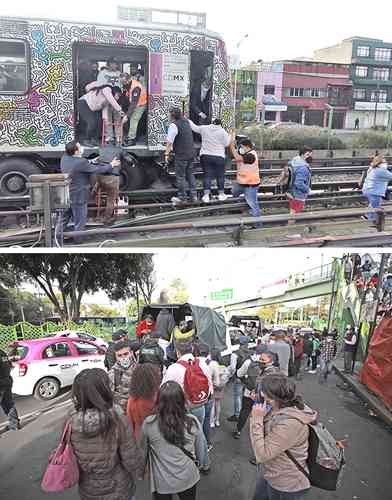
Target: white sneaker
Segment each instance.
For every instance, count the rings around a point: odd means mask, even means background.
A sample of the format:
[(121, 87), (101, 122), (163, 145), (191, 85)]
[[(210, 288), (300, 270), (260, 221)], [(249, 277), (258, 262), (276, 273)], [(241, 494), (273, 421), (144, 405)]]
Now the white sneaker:
[(208, 194), (204, 194), (204, 196), (202, 198), (202, 202), (205, 203), (210, 203), (210, 195)]
[(171, 200), (172, 204), (175, 205), (182, 204), (183, 202), (180, 198), (176, 197), (172, 197)]
[(216, 421), (215, 424), (216, 427), (220, 427), (220, 422), (218, 421)]
[(218, 200), (224, 202), (222, 201), (226, 201), (228, 197), (223, 193), (220, 193), (218, 196)]
[(315, 374), (318, 372), (315, 370), (311, 370), (307, 373), (311, 374)]
[(214, 428), (215, 427), (215, 423), (213, 422), (210, 423), (210, 428)]

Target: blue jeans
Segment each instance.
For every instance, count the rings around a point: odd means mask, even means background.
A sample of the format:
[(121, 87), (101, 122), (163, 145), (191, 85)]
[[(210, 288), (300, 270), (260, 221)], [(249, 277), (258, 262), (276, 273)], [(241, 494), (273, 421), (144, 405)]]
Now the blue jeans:
[(208, 444), (210, 443), (210, 422), (211, 412), (214, 401), (213, 397), (211, 397), (205, 405), (205, 416), (203, 424), (203, 431)]
[(243, 386), (240, 380), (236, 378), (235, 379), (233, 384), (233, 388), (234, 410), (234, 414), (237, 418), (239, 417), (242, 405), (243, 390)]
[(205, 174), (204, 181), (204, 190), (205, 194), (210, 194), (212, 181), (216, 179), (219, 193), (224, 193), (225, 177), (225, 160), (223, 157), (208, 155), (201, 155), (200, 160)]
[(320, 361), (320, 365), (319, 382), (322, 383), (327, 381), (328, 375), (330, 373), (331, 369), (330, 370), (331, 365), (331, 361), (325, 361), (321, 356)]
[(70, 206), (72, 207), (65, 211), (63, 218), (63, 228), (65, 229), (69, 223), (72, 218), (74, 225), (74, 231), (81, 231), (85, 230), (86, 222), (87, 224), (88, 207), (87, 202), (84, 204), (75, 204)]
[[(382, 197), (377, 195), (366, 194), (367, 197), (369, 202), (369, 208), (371, 208), (376, 209), (381, 207)], [(378, 218), (377, 214), (373, 212), (369, 212), (368, 215), (368, 220), (372, 221), (377, 222)]]
[(245, 199), (249, 207), (250, 207), (252, 216), (257, 217), (261, 217), (261, 210), (257, 198), (259, 186), (245, 186), (235, 183), (232, 189), (232, 193), (233, 197), (238, 197), (242, 194), (245, 194)]
[(310, 489), (298, 491), (299, 492), (284, 492), (276, 490), (270, 486), (268, 482), (263, 477), (259, 477), (256, 484), (256, 488), (253, 500), (304, 500), (305, 496), (309, 491)]
[(178, 191), (178, 197), (182, 200), (186, 200), (186, 185), (188, 181), (190, 191), (192, 197), (197, 198), (197, 190), (196, 179), (193, 172), (193, 160), (185, 160), (175, 159), (175, 169), (176, 179)]
[[(200, 461), (200, 466), (203, 468), (207, 468), (210, 466), (210, 462), (208, 452), (208, 447), (207, 440), (204, 435), (204, 432), (203, 435), (203, 455)], [(202, 429), (205, 419), (205, 405), (202, 406), (197, 408), (189, 409), (189, 413), (196, 417), (199, 421), (201, 425)]]

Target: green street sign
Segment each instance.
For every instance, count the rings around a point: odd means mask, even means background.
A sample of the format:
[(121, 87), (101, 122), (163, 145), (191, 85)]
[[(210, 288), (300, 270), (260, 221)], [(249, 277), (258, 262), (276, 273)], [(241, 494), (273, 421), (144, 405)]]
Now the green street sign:
[(210, 295), (210, 300), (217, 301), (233, 300), (233, 289), (223, 289), (223, 290), (216, 292), (211, 292)]

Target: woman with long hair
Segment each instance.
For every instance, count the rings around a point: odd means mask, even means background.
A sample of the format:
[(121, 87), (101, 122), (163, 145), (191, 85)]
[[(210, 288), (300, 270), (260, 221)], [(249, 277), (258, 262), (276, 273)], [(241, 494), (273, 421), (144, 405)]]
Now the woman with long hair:
[(209, 365), (211, 371), (214, 390), (213, 397), (213, 403), (210, 420), (210, 424), (211, 428), (220, 427), (221, 405), (224, 398), (224, 391), (230, 375), (228, 368), (223, 365), (221, 355), (219, 349), (211, 349), (211, 361)]
[(204, 439), (202, 427), (197, 418), (187, 413), (184, 394), (180, 384), (169, 380), (161, 386), (158, 397), (157, 414), (146, 418), (141, 431), (141, 447), (146, 460), (149, 464), (151, 490), (154, 500), (171, 500), (173, 495), (177, 494), (181, 500), (196, 500), (196, 487), (200, 477), (198, 466), (198, 461), (202, 458)]
[(316, 420), (317, 413), (305, 406), (301, 396), (296, 394), (296, 385), (287, 377), (281, 373), (267, 375), (262, 377), (259, 388), (261, 401), (264, 397), (264, 405), (258, 404), (253, 407), (250, 425), (250, 435), (252, 444), (259, 470), (254, 500), (303, 500), (310, 488), (309, 480), (299, 469), (286, 452), (289, 451), (302, 467), (307, 468), (308, 444), (309, 432), (308, 425)]
[[(368, 199), (370, 209), (381, 209), (382, 198), (385, 197), (389, 182), (392, 180), (392, 174), (388, 169), (388, 165), (383, 155), (377, 155), (372, 161), (366, 175), (363, 185), (362, 192)], [(376, 224), (378, 220), (378, 214), (374, 212), (368, 212), (367, 219), (374, 224)]]
[(127, 416), (132, 426), (135, 438), (139, 439), (141, 427), (146, 417), (156, 413), (157, 398), (161, 381), (161, 375), (159, 367), (151, 363), (146, 363), (137, 365), (132, 375), (129, 392), (129, 396), (127, 408)]
[(103, 369), (94, 368), (84, 370), (77, 375), (73, 383), (72, 394), (75, 410), (71, 416), (71, 441), (80, 470), (79, 487), (79, 493), (81, 500), (133, 500), (135, 493), (135, 480), (143, 476), (144, 464), (140, 450), (137, 445), (126, 417), (121, 414), (121, 410), (113, 404), (113, 396), (108, 375)]

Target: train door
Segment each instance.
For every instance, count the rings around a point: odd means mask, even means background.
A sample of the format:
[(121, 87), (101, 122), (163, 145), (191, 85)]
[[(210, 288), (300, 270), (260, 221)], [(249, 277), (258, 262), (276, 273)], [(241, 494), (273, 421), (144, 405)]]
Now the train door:
[[(78, 44), (74, 45), (73, 55), (74, 59), (74, 94), (75, 128), (77, 138), (88, 145), (98, 145), (104, 140), (117, 143), (121, 138), (125, 143), (132, 134), (132, 146), (147, 146), (147, 121), (148, 57), (148, 50), (144, 47), (130, 47), (89, 44)], [(86, 104), (80, 101), (89, 89), (88, 85), (93, 83), (92, 87), (98, 87), (107, 84), (121, 88), (121, 93), (118, 102), (124, 112), (129, 111), (130, 103), (127, 93), (136, 81), (141, 85), (140, 97), (136, 107), (137, 111), (130, 114), (128, 122), (123, 127), (118, 113), (113, 113), (110, 106), (104, 118), (108, 118), (105, 127), (102, 126), (102, 113), (98, 112), (93, 116), (86, 116)], [(125, 74), (132, 78), (127, 82), (120, 75)]]
[(212, 112), (213, 82), (213, 71), (214, 53), (209, 51), (191, 51), (190, 55), (191, 59), (190, 64), (190, 118), (195, 123), (201, 125), (211, 122)]

